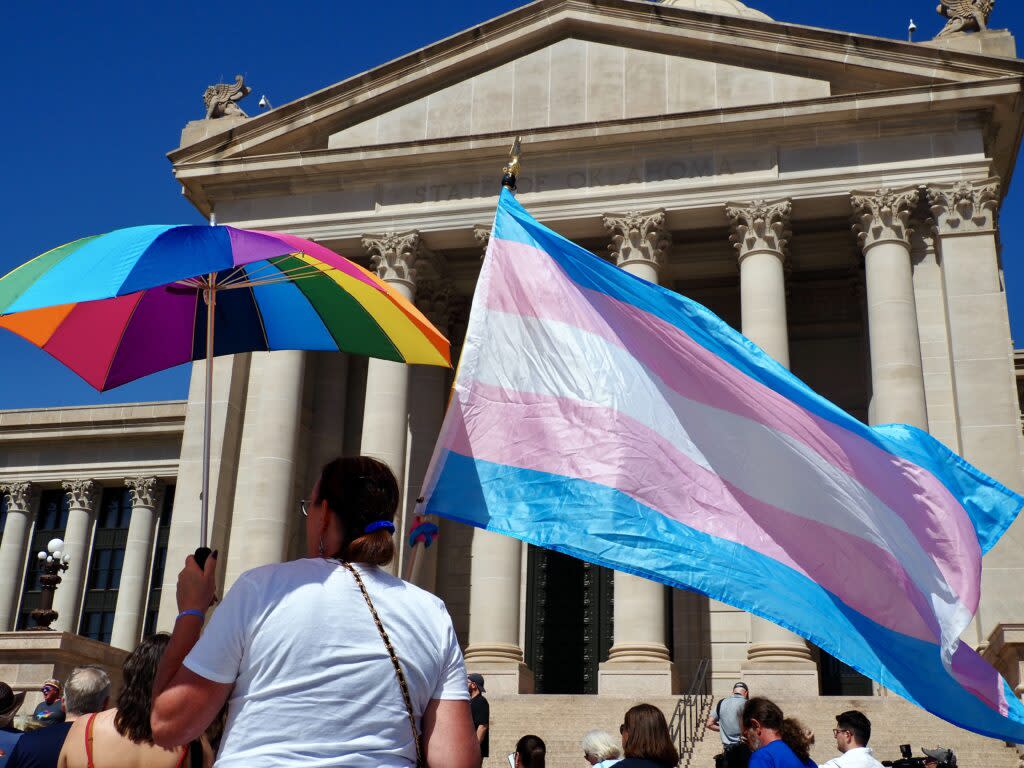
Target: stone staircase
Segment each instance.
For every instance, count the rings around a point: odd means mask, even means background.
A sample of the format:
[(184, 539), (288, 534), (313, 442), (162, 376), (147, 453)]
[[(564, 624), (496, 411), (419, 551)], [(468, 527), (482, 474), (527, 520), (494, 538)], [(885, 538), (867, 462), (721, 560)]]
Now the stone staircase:
[[(780, 698), (776, 700), (788, 716), (796, 717), (813, 730), (817, 740), (811, 756), (820, 764), (835, 756), (832, 729), (835, 725), (835, 714), (850, 709), (860, 709), (871, 719), (874, 729), (871, 744), (879, 761), (898, 759), (900, 743), (912, 743), (915, 755), (921, 756), (920, 747), (950, 747), (956, 752), (960, 768), (1019, 768), (1017, 752), (1000, 742), (959, 729), (894, 696), (855, 699), (840, 697)], [(547, 768), (587, 768), (580, 745), (583, 734), (596, 727), (617, 735), (625, 710), (645, 700), (661, 708), (669, 721), (678, 699), (664, 697), (634, 698), (602, 696), (521, 695), (517, 696), (489, 696), (491, 715), (490, 758), (484, 761), (484, 768), (508, 768), (506, 757), (521, 736), (532, 732), (544, 739), (548, 750)], [(701, 739), (696, 746), (688, 768), (713, 768), (713, 755), (721, 751), (718, 734), (700, 729)]]

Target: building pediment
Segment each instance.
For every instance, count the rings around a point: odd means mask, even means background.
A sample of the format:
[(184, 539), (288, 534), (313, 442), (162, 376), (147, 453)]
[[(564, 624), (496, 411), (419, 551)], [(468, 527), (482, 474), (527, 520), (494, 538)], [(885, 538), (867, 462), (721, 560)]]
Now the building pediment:
[(634, 0), (539, 0), (526, 6), (423, 49), (241, 123), (170, 153), (175, 165), (306, 151), (381, 146), (613, 122), (658, 115), (682, 115), (718, 109), (805, 101), (826, 97), (1022, 75), (1022, 62), (938, 49), (914, 44), (778, 23), (758, 18), (716, 14)]

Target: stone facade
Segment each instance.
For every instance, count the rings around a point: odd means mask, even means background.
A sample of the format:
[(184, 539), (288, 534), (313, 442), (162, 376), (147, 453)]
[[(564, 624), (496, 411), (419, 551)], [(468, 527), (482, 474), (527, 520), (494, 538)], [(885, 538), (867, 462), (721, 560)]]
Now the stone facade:
[[(733, 0), (679, 0), (659, 5), (631, 0), (542, 0), (418, 52), (241, 123), (191, 126), (171, 156), (176, 177), (199, 210), (231, 225), (294, 232), (362, 262), (421, 306), (459, 348), (496, 198), (502, 165), (515, 132), (524, 136), (519, 198), (542, 222), (643, 278), (684, 293), (711, 308), (827, 397), (868, 423), (903, 421), (919, 425), (1013, 488), (1023, 488), (1024, 451), (998, 242), (998, 207), (1012, 174), (1021, 124), (1018, 106), (1024, 62), (1012, 59), (958, 53), (957, 43), (915, 44), (779, 24)], [(289, 352), (244, 355), (216, 360), (210, 531), (226, 588), (246, 568), (300, 554), (302, 541), (293, 501), (306, 495), (317, 467), (334, 453), (362, 451), (388, 460), (406, 489), (402, 528), (407, 527), (444, 410), (450, 374), (341, 355)], [(613, 603), (590, 574), (581, 589), (602, 602), (591, 674), (606, 693), (670, 694), (686, 687), (702, 659), (710, 659), (714, 688), (722, 691), (740, 674), (761, 678), (761, 687), (808, 694), (846, 683), (834, 663), (798, 638), (714, 601), (615, 574)], [(553, 690), (554, 679), (534, 680), (531, 665), (558, 636), (538, 631), (538, 595), (557, 593), (521, 543), (442, 521), (440, 543), (416, 565), (415, 579), (445, 597), (471, 667), (487, 673), (489, 690)], [(174, 574), (197, 540), (203, 364), (196, 364), (188, 403), (128, 408), (140, 446), (157, 440), (138, 408), (174, 409), (174, 450), (165, 458), (128, 467), (90, 442), (36, 426), (61, 410), (0, 415), (0, 441), (39, 446), (0, 469), (0, 483), (131, 482), (134, 561), (152, 537), (149, 479), (176, 485), (157, 625), (166, 630), (174, 619)], [(1024, 622), (1019, 553), (1024, 531), (1017, 523), (987, 561), (983, 608), (966, 640), (980, 647), (998, 627)], [(32, 522), (16, 487), (0, 552), (0, 568), (24, 569), (17, 557)], [(143, 595), (118, 596), (117, 643), (126, 648), (137, 635)], [(75, 501), (76, 532), (95, 524), (87, 504)], [(0, 597), (15, 606), (21, 586)], [(395, 569), (407, 573), (404, 547)]]

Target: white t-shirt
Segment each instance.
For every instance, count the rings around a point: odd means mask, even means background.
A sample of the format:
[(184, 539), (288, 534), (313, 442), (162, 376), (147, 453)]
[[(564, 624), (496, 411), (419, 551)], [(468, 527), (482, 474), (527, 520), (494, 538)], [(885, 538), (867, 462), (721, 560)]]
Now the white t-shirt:
[[(226, 729), (215, 766), (219, 768), (301, 767), (403, 767), (416, 764), (413, 737), (394, 668), (367, 606), (351, 574), (335, 560), (305, 559), (253, 569), (243, 574), (225, 596), (183, 666), (214, 682), (235, 683), (229, 701)], [(431, 699), (468, 700), (465, 664), (447, 610), (440, 599), (377, 568), (356, 565), (402, 665), (418, 723)]]
[(874, 758), (872, 749), (865, 747), (860, 747), (848, 750), (847, 752), (825, 763), (821, 768), (881, 768), (881, 763)]

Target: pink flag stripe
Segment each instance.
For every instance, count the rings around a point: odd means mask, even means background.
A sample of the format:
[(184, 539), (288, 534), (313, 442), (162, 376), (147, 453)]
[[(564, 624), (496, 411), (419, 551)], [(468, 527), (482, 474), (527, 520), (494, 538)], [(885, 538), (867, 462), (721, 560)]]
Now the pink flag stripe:
[(961, 685), (1005, 717), (1009, 714), (1009, 703), (1006, 697), (1006, 687), (1000, 674), (974, 650), (965, 644), (961, 644), (953, 655), (951, 672)]
[[(739, 371), (691, 339), (685, 332), (642, 310), (572, 283), (549, 256), (529, 245), (497, 239), (490, 246), (501, 251), (491, 260), (492, 278), (506, 290), (487, 292), (485, 305), (491, 310), (565, 323), (625, 349), (671, 388), (685, 397), (756, 420), (807, 445), (833, 466), (858, 480), (903, 519), (922, 546), (936, 560), (947, 581), (970, 611), (976, 610), (980, 587), (980, 548), (970, 520), (947, 488), (927, 471), (906, 460), (893, 455), (833, 423), (816, 416)], [(952, 521), (957, 538), (936, 539), (936, 533), (948, 531)], [(707, 387), (707, 379), (718, 381), (720, 386)], [(950, 510), (957, 510), (950, 521)]]
[[(654, 510), (693, 529), (749, 547), (804, 574), (871, 619), (898, 632), (934, 643), (940, 636), (931, 607), (901, 563), (891, 553), (867, 541), (824, 524), (795, 515), (751, 497), (716, 474), (696, 464), (657, 433), (620, 412), (574, 400), (503, 389), (476, 381), (467, 383), (469, 390), (453, 408), (474, 414), (471, 433), (462, 422), (449, 434), (446, 448), (478, 460), (569, 477), (615, 488)], [(683, 497), (674, 491), (681, 483), (692, 491)], [(829, 556), (843, 558), (837, 562), (828, 561)]]

